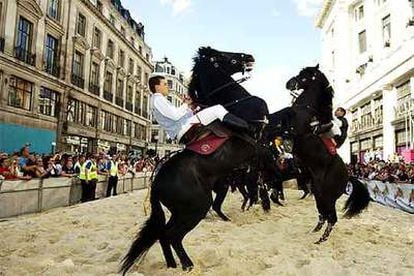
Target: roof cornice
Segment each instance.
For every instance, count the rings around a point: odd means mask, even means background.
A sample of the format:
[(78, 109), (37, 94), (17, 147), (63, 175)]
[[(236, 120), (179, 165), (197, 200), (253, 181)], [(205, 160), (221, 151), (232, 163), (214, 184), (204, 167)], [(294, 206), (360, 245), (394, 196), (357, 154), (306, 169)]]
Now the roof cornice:
[(335, 2), (335, 0), (324, 0), (324, 2), (323, 2), (319, 13), (316, 19), (315, 23), (316, 27), (321, 28), (322, 28), (325, 22), (325, 21), (329, 14), (332, 7)]

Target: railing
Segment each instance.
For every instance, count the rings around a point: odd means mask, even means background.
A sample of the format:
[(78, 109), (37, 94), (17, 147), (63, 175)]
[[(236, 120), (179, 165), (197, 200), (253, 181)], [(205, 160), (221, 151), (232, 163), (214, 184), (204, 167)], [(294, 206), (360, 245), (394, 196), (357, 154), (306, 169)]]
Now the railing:
[(134, 113), (140, 115), (141, 113), (141, 109), (137, 103), (134, 111)]
[(126, 102), (125, 104), (125, 108), (130, 111), (132, 112), (133, 110), (133, 104), (129, 102)]
[(99, 96), (100, 88), (98, 85), (91, 83), (89, 85), (89, 91), (98, 96)]
[(103, 95), (104, 99), (111, 102), (113, 101), (113, 94), (111, 92), (107, 91), (104, 90)]
[(115, 99), (115, 104), (121, 107), (123, 107), (123, 105), (124, 101), (123, 101), (122, 97), (116, 96)]
[(52, 64), (50, 64), (46, 63), (45, 71), (50, 74), (56, 77), (59, 77), (60, 73), (60, 67), (59, 65), (54, 63)]
[(84, 87), (84, 79), (82, 77), (72, 73), (71, 78), (71, 80), (72, 84), (73, 84), (83, 89)]
[[(62, 178), (34, 179), (28, 181), (24, 180), (4, 181), (0, 180), (0, 219), (26, 214), (40, 212), (54, 208), (72, 205), (79, 203), (81, 198), (81, 186), (77, 178)], [(128, 173), (127, 175), (118, 177), (117, 193), (120, 194), (142, 189), (148, 187), (150, 172), (147, 173), (139, 172), (134, 175)], [(106, 176), (98, 176), (98, 180), (96, 190), (96, 198), (103, 198), (106, 196), (107, 184), (108, 182)]]
[(32, 54), (25, 49), (19, 46), (14, 48), (14, 55), (17, 59), (26, 63), (32, 66), (35, 66), (36, 55), (34, 54)]
[(4, 52), (5, 42), (5, 38), (1, 37), (0, 38), (0, 52)]

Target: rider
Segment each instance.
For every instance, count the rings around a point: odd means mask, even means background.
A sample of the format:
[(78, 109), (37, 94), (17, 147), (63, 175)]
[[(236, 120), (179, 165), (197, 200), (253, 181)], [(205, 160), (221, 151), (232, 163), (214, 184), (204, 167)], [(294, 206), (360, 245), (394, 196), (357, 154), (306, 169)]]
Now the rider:
[(340, 148), (346, 139), (347, 135), (348, 125), (347, 119), (345, 117), (346, 111), (343, 107), (338, 107), (335, 112), (335, 116), (332, 121), (326, 124), (321, 124), (317, 121), (312, 122), (311, 124), (314, 128), (314, 133), (318, 135), (321, 134), (333, 139), (335, 143), (336, 148)]
[(240, 131), (250, 131), (249, 126), (246, 121), (230, 113), (221, 105), (215, 105), (204, 109), (196, 113), (195, 112), (196, 109), (189, 98), (185, 98), (182, 106), (178, 108), (171, 104), (166, 98), (169, 93), (169, 89), (165, 77), (157, 75), (150, 78), (149, 81), (149, 86), (150, 90), (153, 94), (151, 99), (153, 114), (155, 119), (171, 138), (176, 138), (180, 141), (187, 132), (195, 125), (200, 124), (206, 126), (218, 119), (231, 128)]

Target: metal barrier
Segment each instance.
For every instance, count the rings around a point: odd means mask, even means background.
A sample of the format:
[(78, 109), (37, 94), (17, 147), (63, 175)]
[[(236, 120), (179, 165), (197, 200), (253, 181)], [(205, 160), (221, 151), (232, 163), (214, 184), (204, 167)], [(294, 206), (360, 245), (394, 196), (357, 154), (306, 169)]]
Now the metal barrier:
[[(79, 203), (81, 198), (81, 186), (78, 178), (70, 178), (60, 177), (58, 178), (36, 179), (30, 180), (2, 181), (0, 184), (0, 219), (33, 213), (40, 212), (54, 208), (73, 205)], [(129, 174), (119, 177), (118, 182), (117, 193), (120, 194), (146, 188), (150, 174), (148, 173), (138, 173), (134, 175)], [(105, 198), (107, 186), (108, 181), (106, 176), (99, 176), (96, 191), (96, 198)]]

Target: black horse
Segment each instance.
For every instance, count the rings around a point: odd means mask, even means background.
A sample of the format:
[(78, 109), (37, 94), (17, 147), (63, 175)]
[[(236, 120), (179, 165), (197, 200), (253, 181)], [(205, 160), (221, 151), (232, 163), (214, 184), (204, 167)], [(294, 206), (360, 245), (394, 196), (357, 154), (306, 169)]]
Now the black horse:
[[(153, 181), (150, 195), (151, 215), (138, 234), (122, 262), (121, 270), (124, 274), (129, 270), (136, 260), (142, 258), (152, 245), (159, 240), (168, 267), (175, 268), (177, 265), (170, 247), (174, 248), (184, 270), (189, 270), (193, 269), (193, 263), (185, 251), (182, 242), (186, 234), (190, 232), (206, 215), (212, 204), (212, 190), (215, 183), (230, 173), (241, 164), (254, 157), (257, 153), (255, 141), (249, 136), (238, 133), (233, 133), (227, 142), (210, 155), (200, 155), (185, 149), (181, 152), (173, 156), (161, 166)], [(201, 48), (196, 58), (193, 73), (192, 87), (197, 87), (192, 93), (203, 92), (199, 95), (206, 95), (219, 89), (222, 95), (242, 93), (246, 97), (250, 97), (245, 90), (230, 77), (235, 73), (241, 72), (247, 69), (254, 59), (251, 55), (239, 53), (220, 52), (207, 48)], [(239, 116), (256, 123), (257, 128), (261, 128), (259, 121), (263, 121), (268, 113), (267, 105), (263, 102), (243, 100), (243, 104), (251, 103), (249, 116)], [(161, 203), (172, 213), (167, 223)], [(207, 96), (199, 103), (210, 104)], [(219, 95), (218, 91), (215, 95)]]
[(334, 225), (337, 221), (337, 217), (335, 204), (337, 199), (344, 193), (349, 179), (353, 185), (353, 190), (345, 205), (345, 217), (351, 217), (359, 213), (368, 206), (370, 199), (369, 194), (365, 186), (358, 179), (348, 177), (347, 169), (342, 159), (336, 154), (333, 155), (329, 153), (320, 137), (314, 134), (310, 124), (316, 117), (322, 124), (329, 123), (332, 118), (332, 106), (333, 90), (324, 74), (317, 67), (308, 67), (300, 71), (299, 75), (295, 76), (287, 82), (287, 88), (292, 91), (302, 90), (303, 91), (296, 99), (291, 108), (287, 108), (283, 110), (270, 115), (270, 124), (266, 130), (268, 135), (275, 131), (283, 125), (287, 128), (286, 131), (291, 133), (293, 137), (293, 152), (309, 170), (312, 180), (312, 191), (314, 194), (319, 215), (319, 220), (313, 231), (319, 231), (327, 220), (328, 223), (327, 228), (317, 243), (320, 243), (327, 240)]

